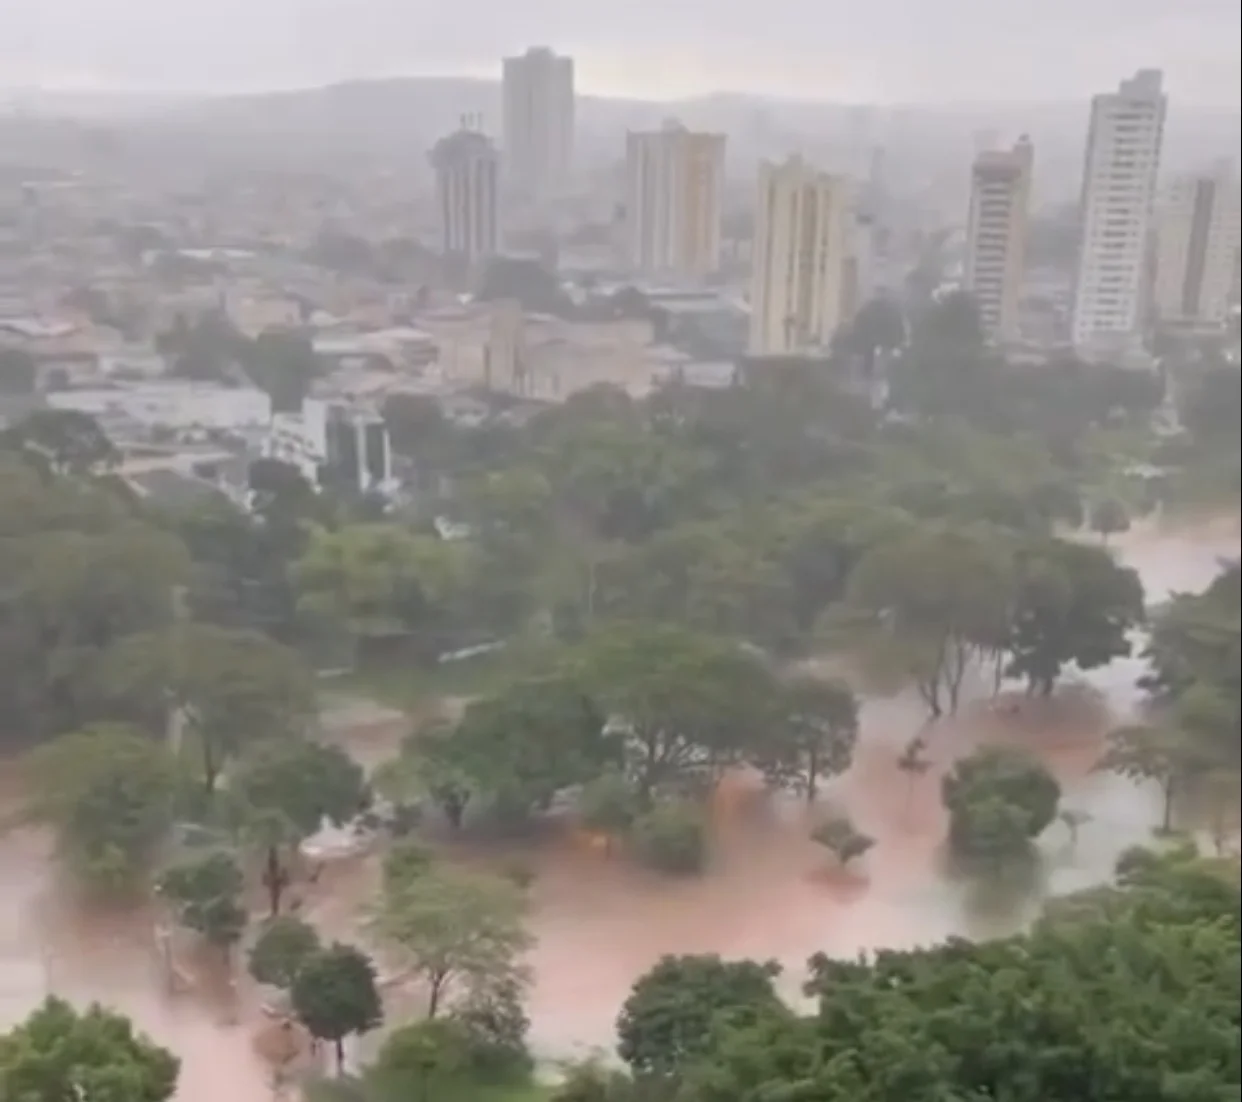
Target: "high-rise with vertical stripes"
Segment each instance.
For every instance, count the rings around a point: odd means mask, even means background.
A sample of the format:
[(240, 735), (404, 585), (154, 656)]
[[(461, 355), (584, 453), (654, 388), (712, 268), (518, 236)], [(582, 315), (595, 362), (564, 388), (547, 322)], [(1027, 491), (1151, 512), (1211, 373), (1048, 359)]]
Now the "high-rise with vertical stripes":
[(1007, 341), (1018, 338), (1018, 306), (1024, 272), (1033, 153), (1030, 141), (1023, 136), (1011, 150), (986, 150), (979, 153), (973, 164), (965, 262), (965, 286), (975, 300), (984, 332), (993, 339)]
[(1149, 250), (1167, 104), (1159, 70), (1142, 70), (1120, 84), (1116, 91), (1095, 96), (1092, 103), (1082, 181), (1080, 236), (1072, 319), (1072, 341), (1083, 352), (1104, 354), (1131, 349), (1141, 340), (1146, 322)]

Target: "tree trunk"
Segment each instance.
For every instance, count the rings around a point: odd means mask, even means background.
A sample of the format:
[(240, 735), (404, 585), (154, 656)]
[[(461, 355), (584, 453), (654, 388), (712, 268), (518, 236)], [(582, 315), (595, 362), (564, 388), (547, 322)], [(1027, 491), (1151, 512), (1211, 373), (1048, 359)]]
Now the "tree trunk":
[(1173, 807), (1174, 795), (1174, 781), (1170, 778), (1163, 783), (1163, 806), (1161, 832), (1165, 834), (1171, 833), (1172, 828)]
[(807, 774), (807, 803), (813, 803), (816, 798), (818, 789), (818, 780), (820, 771), (818, 757), (812, 752), (808, 755)]
[(264, 884), (268, 892), (270, 910), (269, 917), (275, 917), (279, 915), (284, 884), (284, 871), (281, 865), (277, 847), (273, 845), (268, 847), (264, 877)]
[(343, 1075), (344, 1069), (345, 1053), (344, 1051), (343, 1038), (337, 1038), (334, 1043), (336, 1056), (338, 1076)]
[(431, 978), (429, 985), (429, 996), (427, 1018), (432, 1019), (436, 1017), (440, 1002), (444, 980), (444, 976), (435, 976)]
[(209, 795), (213, 793), (217, 775), (217, 769), (211, 747), (210, 740), (200, 735), (202, 746), (202, 759), (204, 774), (205, 791)]

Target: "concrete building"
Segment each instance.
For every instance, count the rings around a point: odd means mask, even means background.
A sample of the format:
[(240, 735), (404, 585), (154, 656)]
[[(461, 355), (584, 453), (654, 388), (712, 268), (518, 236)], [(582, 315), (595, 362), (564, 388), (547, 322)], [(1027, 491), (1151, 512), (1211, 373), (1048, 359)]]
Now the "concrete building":
[(1018, 337), (1018, 303), (1024, 271), (1033, 152), (1030, 142), (1024, 135), (1010, 151), (986, 150), (977, 155), (973, 165), (965, 260), (965, 286), (977, 303), (984, 332), (995, 339), (1011, 341)]
[(1238, 182), (1232, 162), (1225, 160), (1206, 172), (1179, 176), (1170, 182), (1161, 196), (1157, 209), (1154, 293), (1154, 306), (1157, 317), (1164, 322), (1210, 325), (1223, 325), (1228, 317), (1239, 272), (1240, 231), (1242, 227)]
[(529, 393), (533, 380), (529, 379), (525, 341), (525, 321), (521, 305), (515, 300), (502, 300), (492, 304), (485, 353), (484, 377), (486, 388), (518, 394)]
[(843, 319), (849, 293), (847, 282), (850, 219), (853, 206), (847, 180), (818, 170), (797, 156), (781, 164), (763, 163), (760, 168), (752, 261), (751, 310), (748, 345), (751, 355), (788, 354), (826, 348)]
[(1140, 340), (1146, 313), (1147, 262), (1167, 105), (1160, 70), (1143, 70), (1120, 84), (1116, 92), (1097, 95), (1092, 103), (1082, 184), (1080, 237), (1072, 320), (1073, 345), (1089, 353), (1123, 351)]
[(252, 387), (227, 387), (209, 383), (167, 382), (147, 382), (131, 385), (54, 391), (47, 395), (48, 404), (54, 409), (73, 410), (96, 417), (120, 415), (146, 428), (239, 430), (269, 424), (272, 417), (271, 400), (265, 392)]
[(500, 244), (498, 205), (499, 193), (499, 157), (492, 140), (464, 120), (461, 129), (439, 141), (432, 150), (430, 160), (435, 173), (442, 250), (444, 255), (459, 257), (472, 266), (498, 253)]
[(503, 150), (506, 186), (524, 199), (541, 203), (565, 194), (569, 187), (572, 168), (575, 120), (574, 66), (572, 58), (559, 56), (546, 47), (530, 48), (524, 55), (503, 59)]
[(693, 132), (670, 120), (658, 131), (628, 133), (627, 139), (625, 206), (625, 233), (629, 263), (643, 273), (687, 279), (701, 278), (718, 269), (720, 259), (722, 208), (724, 185), (725, 138), (722, 134)]

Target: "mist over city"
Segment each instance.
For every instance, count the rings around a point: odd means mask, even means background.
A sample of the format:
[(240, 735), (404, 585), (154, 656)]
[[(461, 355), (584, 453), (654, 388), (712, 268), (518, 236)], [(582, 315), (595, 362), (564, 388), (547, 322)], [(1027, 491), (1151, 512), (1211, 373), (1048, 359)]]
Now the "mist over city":
[(316, 0), (40, 0), (0, 15), (0, 1102), (1224, 1102), (1242, 1092), (1242, 589), (1242, 13), (1230, 0), (968, 0), (629, 6)]

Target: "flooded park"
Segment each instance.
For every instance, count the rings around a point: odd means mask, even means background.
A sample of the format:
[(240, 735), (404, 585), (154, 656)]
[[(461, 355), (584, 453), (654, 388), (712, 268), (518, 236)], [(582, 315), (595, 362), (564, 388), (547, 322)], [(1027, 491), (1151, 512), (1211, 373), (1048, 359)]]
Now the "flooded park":
[[(675, 881), (604, 853), (593, 839), (566, 832), (498, 855), (528, 866), (533, 876), (531, 1041), (538, 1054), (555, 1060), (610, 1046), (616, 1014), (633, 981), (665, 953), (709, 953), (780, 961), (793, 998), (805, 959), (816, 951), (848, 957), (870, 949), (928, 944), (954, 934), (986, 938), (1022, 927), (1047, 897), (1089, 886), (1107, 877), (1120, 851), (1148, 836), (1159, 816), (1158, 797), (1115, 775), (1093, 772), (1104, 732), (1137, 704), (1141, 659), (1131, 657), (1068, 685), (1052, 700), (992, 704), (985, 690), (955, 718), (925, 727), (926, 711), (913, 695), (866, 701), (854, 766), (820, 794), (877, 841), (854, 875), (828, 874), (823, 850), (808, 838), (812, 811), (796, 798), (771, 796), (749, 775), (728, 776), (713, 800), (712, 860), (702, 877)], [(184, 1060), (179, 1102), (262, 1102), (278, 1096), (256, 1035), (263, 1020), (257, 992), (215, 978), (174, 989), (149, 915), (85, 909), (57, 880), (49, 840), (39, 832), (15, 828), (0, 835), (0, 1028), (20, 1019), (49, 992), (80, 1002), (99, 1001), (123, 1011)], [(959, 754), (989, 739), (1018, 742), (1045, 761), (1063, 784), (1063, 804), (1082, 820), (1077, 831), (1058, 821), (1040, 838), (1041, 863), (1023, 882), (997, 886), (962, 880), (945, 868), (938, 774)], [(1222, 560), (1240, 553), (1237, 518), (1172, 530), (1139, 526), (1116, 541), (1117, 554), (1140, 572), (1150, 602), (1207, 585)], [(329, 869), (305, 900), (304, 914), (331, 935), (356, 937), (361, 905), (375, 885), (374, 862), (350, 861)], [(895, 762), (913, 735), (925, 736), (930, 768), (920, 777), (901, 773)], [(400, 727), (358, 734), (357, 755), (370, 760), (396, 748)], [(11, 807), (20, 778), (5, 766), (0, 796)]]

